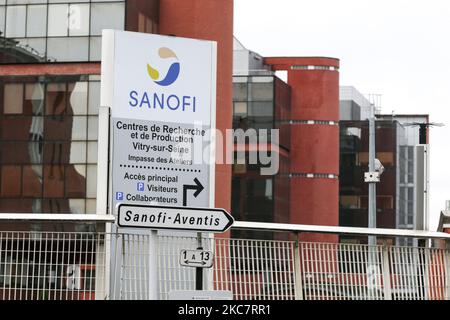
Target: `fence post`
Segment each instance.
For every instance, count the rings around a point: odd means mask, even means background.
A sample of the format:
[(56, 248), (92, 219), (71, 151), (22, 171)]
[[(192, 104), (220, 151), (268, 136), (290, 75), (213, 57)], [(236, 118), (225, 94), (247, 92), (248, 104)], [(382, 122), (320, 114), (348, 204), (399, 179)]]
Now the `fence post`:
[(444, 254), (444, 262), (445, 282), (445, 294), (444, 299), (446, 300), (450, 300), (450, 269), (449, 271), (450, 265), (450, 240), (446, 240), (445, 243), (445, 249), (443, 250)]
[(158, 230), (150, 230), (149, 238), (149, 251), (148, 264), (149, 268), (148, 273), (148, 300), (159, 300), (158, 293), (158, 253), (159, 249), (158, 236)]
[[(105, 300), (110, 299), (109, 293), (109, 289), (110, 259), (110, 242), (109, 235), (107, 232), (108, 227), (104, 224), (98, 223), (97, 226), (97, 231), (95, 234), (95, 259), (96, 263), (95, 267), (96, 271), (95, 282), (95, 300)], [(110, 225), (107, 222), (106, 225)]]
[(384, 299), (387, 300), (392, 300), (391, 282), (389, 260), (389, 249), (388, 244), (384, 243), (381, 248), (382, 248), (382, 273), (383, 281)]
[(301, 262), (300, 257), (300, 248), (298, 238), (298, 233), (295, 234), (296, 239), (294, 245), (294, 265), (295, 275), (294, 273), (295, 279), (295, 300), (302, 300), (304, 299), (303, 295), (302, 280), (301, 270), (300, 266)]

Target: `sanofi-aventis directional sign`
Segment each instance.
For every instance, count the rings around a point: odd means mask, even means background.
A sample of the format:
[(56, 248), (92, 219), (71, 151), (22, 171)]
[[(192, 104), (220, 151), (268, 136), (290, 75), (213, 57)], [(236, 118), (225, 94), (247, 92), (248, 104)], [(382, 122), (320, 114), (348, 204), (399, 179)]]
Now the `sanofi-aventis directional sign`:
[(120, 204), (118, 207), (118, 225), (122, 227), (131, 227), (157, 229), (170, 229), (192, 231), (217, 232), (224, 232), (230, 228), (234, 221), (233, 217), (229, 213), (222, 209), (182, 207), (177, 207), (125, 204)]

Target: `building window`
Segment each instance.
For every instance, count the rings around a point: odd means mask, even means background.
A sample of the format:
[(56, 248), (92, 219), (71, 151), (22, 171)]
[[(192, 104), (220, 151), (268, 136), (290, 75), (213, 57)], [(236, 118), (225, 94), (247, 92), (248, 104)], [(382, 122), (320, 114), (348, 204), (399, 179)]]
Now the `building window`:
[(22, 84), (14, 84), (10, 83), (5, 85), (4, 98), (4, 114), (21, 114), (23, 111), (23, 99), (24, 89)]
[(22, 1), (0, 5), (0, 63), (26, 63), (72, 61), (99, 61), (101, 57), (100, 53), (101, 47), (101, 35), (102, 29), (108, 29), (125, 30), (125, 1), (108, 0), (72, 1), (67, 0), (55, 1), (38, 1)]
[(234, 116), (237, 117), (247, 116), (248, 111), (247, 110), (247, 102), (235, 102), (234, 105)]
[(99, 87), (98, 76), (4, 77), (0, 78), (0, 118), (2, 125), (0, 129), (0, 212), (12, 212), (95, 213), (97, 146)]
[(92, 4), (91, 27), (91, 35), (96, 35), (101, 36), (102, 29), (124, 29), (124, 21), (125, 17), (124, 12), (124, 3), (117, 3), (113, 4), (109, 3), (98, 3)]

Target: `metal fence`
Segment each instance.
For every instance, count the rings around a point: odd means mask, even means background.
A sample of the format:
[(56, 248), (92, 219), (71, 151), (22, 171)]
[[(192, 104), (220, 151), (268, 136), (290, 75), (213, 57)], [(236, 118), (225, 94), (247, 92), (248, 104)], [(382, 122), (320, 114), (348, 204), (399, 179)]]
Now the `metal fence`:
[[(205, 289), (232, 291), (235, 299), (247, 300), (266, 299), (295, 299), (294, 252), (294, 243), (285, 241), (250, 240), (209, 238), (202, 238), (202, 249), (214, 252), (214, 263), (212, 269), (205, 269), (204, 278)], [(150, 272), (148, 247), (149, 235), (138, 235), (116, 234), (115, 249), (113, 274), (112, 299), (147, 299), (149, 295), (148, 291), (149, 273)], [(197, 238), (182, 236), (158, 236), (158, 299), (166, 300), (170, 291), (175, 290), (195, 290), (195, 268), (181, 266), (179, 262), (180, 253), (182, 249), (193, 250), (197, 248)]]
[[(202, 248), (215, 252), (213, 268), (205, 269), (204, 276), (205, 289), (232, 291), (234, 299), (244, 300), (343, 299), (428, 299), (433, 300), (450, 299), (450, 253), (447, 249), (416, 247), (402, 247), (382, 245), (372, 246), (355, 244), (232, 239), (206, 237), (202, 239)], [(97, 233), (39, 232), (4, 232), (0, 233), (0, 300), (24, 299), (31, 300), (43, 299), (60, 300), (124, 299), (151, 299), (149, 266), (152, 253), (148, 235)], [(157, 299), (167, 299), (171, 290), (195, 290), (195, 268), (181, 266), (179, 262), (180, 250), (185, 249), (194, 249), (198, 246), (196, 237), (166, 236), (157, 236)], [(107, 253), (108, 246), (112, 251), (111, 259)]]
[(2, 231), (0, 235), (0, 300), (94, 300), (97, 294), (100, 298), (105, 295), (103, 281), (105, 265), (104, 246), (105, 234), (91, 233), (43, 232), (8, 232)]

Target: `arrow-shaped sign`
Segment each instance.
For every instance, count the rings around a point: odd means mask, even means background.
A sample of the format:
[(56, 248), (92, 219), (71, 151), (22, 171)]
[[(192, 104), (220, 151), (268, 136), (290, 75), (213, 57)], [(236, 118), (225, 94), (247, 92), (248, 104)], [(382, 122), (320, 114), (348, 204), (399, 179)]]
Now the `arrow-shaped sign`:
[(197, 178), (194, 178), (195, 185), (183, 185), (183, 206), (187, 206), (187, 190), (195, 190), (194, 197), (197, 197), (204, 189), (204, 187)]
[(223, 232), (230, 228), (234, 221), (233, 217), (225, 209), (213, 208), (170, 207), (166, 206), (140, 205), (123, 204), (118, 204), (118, 225), (122, 227), (132, 227), (158, 229), (170, 229), (211, 232)]

